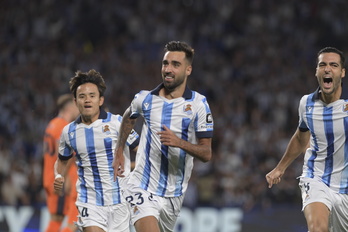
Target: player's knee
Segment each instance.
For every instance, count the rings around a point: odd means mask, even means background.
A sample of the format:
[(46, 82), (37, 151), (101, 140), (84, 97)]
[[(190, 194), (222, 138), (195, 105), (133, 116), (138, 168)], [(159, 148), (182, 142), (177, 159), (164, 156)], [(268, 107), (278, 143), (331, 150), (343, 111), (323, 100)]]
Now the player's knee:
[(317, 221), (315, 222), (311, 222), (308, 226), (309, 232), (329, 232), (328, 225), (327, 223), (321, 221)]

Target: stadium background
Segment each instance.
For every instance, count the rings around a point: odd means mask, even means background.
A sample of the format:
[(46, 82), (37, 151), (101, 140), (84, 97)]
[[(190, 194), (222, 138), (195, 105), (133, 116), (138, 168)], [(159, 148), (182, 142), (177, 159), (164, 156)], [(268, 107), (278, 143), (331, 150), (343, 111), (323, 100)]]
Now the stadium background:
[[(20, 231), (39, 231), (45, 204), (41, 183), (42, 147), (43, 132), (48, 121), (56, 115), (55, 100), (59, 94), (68, 92), (68, 81), (77, 70), (86, 71), (93, 68), (100, 71), (107, 83), (106, 105), (112, 113), (122, 113), (139, 90), (153, 88), (161, 81), (160, 73), (163, 45), (170, 40), (183, 40), (192, 45), (196, 52), (192, 75), (189, 79), (189, 87), (206, 95), (213, 113), (215, 124), (212, 161), (206, 164), (196, 163), (194, 171), (184, 204), (184, 211), (192, 216), (191, 226), (195, 232), (236, 231), (248, 232), (255, 231), (307, 231), (301, 211), (300, 196), (296, 178), (301, 173), (302, 155), (289, 167), (281, 184), (268, 190), (264, 176), (279, 160), (298, 122), (297, 109), (300, 96), (316, 90), (315, 63), (317, 50), (325, 46), (335, 46), (348, 54), (347, 38), (348, 6), (345, 0), (306, 0), (302, 1), (290, 0), (273, 1), (269, 0), (171, 0), (167, 1), (105, 0), (101, 1), (85, 0), (2, 0), (0, 6), (0, 231), (9, 231), (10, 225), (19, 223), (28, 210), (33, 213)], [(241, 217), (235, 221), (236, 229), (219, 227), (222, 214), (230, 209), (241, 212)], [(203, 215), (215, 215), (217, 221), (201, 220)], [(188, 231), (183, 221), (177, 231)], [(209, 225), (217, 224), (215, 230)], [(227, 216), (229, 224), (233, 220)], [(203, 227), (197, 223), (206, 223)]]

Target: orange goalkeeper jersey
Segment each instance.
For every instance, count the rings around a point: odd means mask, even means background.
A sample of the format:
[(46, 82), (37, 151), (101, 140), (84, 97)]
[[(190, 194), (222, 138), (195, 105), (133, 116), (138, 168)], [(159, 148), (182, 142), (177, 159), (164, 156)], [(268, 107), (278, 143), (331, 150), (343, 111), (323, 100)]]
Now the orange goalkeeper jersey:
[(58, 145), (61, 133), (65, 125), (67, 125), (69, 122), (60, 117), (56, 117), (50, 121), (45, 131), (44, 140), (44, 145), (43, 149), (44, 155), (43, 178), (43, 186), (46, 188), (53, 188), (54, 178), (55, 180), (54, 171), (54, 165), (57, 159), (58, 153)]

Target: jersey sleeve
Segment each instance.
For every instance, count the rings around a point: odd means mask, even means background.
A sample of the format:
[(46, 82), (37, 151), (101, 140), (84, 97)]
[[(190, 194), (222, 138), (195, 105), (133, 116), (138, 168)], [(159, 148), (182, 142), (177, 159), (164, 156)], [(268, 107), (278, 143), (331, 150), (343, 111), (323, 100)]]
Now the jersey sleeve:
[[(130, 149), (133, 149), (138, 146), (140, 137), (139, 138), (139, 134), (133, 129), (132, 129), (129, 136), (128, 137), (126, 143), (127, 147), (128, 145)], [(117, 115), (117, 120), (118, 122), (117, 127), (117, 131), (119, 131), (123, 116)]]
[(138, 118), (140, 114), (141, 110), (141, 108), (139, 107), (140, 103), (139, 105), (140, 99), (140, 93), (137, 93), (134, 97), (134, 98), (131, 103), (130, 107), (131, 115), (130, 113), (130, 118)]
[(151, 103), (151, 98), (153, 97), (148, 97), (152, 95), (151, 94), (147, 94), (151, 91), (143, 90), (141, 91), (135, 95), (134, 99), (132, 100), (130, 108), (131, 112), (130, 118), (134, 118), (132, 119), (139, 117), (143, 112), (143, 107), (145, 107), (145, 109), (149, 107)]
[(73, 155), (73, 150), (71, 146), (70, 147), (70, 142), (68, 136), (68, 126), (67, 126), (65, 127), (64, 127), (63, 131), (60, 137), (59, 144), (59, 148), (58, 152), (59, 152), (58, 158), (62, 160), (66, 160), (70, 159)]
[(199, 101), (195, 119), (195, 128), (196, 134), (198, 138), (211, 138), (213, 135), (213, 125), (214, 127), (213, 117), (208, 103), (205, 97), (200, 101)]

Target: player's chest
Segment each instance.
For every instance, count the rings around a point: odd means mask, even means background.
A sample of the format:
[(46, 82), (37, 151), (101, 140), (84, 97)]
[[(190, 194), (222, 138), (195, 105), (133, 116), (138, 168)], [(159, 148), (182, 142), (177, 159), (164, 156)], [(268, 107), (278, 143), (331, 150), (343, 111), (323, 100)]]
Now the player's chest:
[(197, 110), (193, 102), (183, 101), (153, 101), (151, 104), (146, 107), (146, 104), (143, 104), (143, 108), (142, 106), (143, 112), (143, 116), (148, 120), (152, 121), (156, 121), (160, 120), (161, 121), (172, 118), (182, 118), (193, 119), (195, 116)]
[(305, 116), (309, 129), (313, 132), (318, 136), (328, 136), (328, 134), (338, 134), (345, 133), (345, 131), (348, 131), (348, 108), (345, 109), (343, 104), (338, 104), (331, 107), (315, 107), (312, 109), (307, 109)]
[(75, 149), (82, 151), (84, 151), (92, 148), (95, 149), (104, 149), (105, 145), (105, 144), (109, 143), (111, 144), (115, 142), (117, 138), (117, 132), (118, 132), (114, 126), (110, 124), (106, 123), (103, 123), (96, 126), (89, 127), (85, 126), (77, 127), (75, 131), (74, 141), (70, 141), (75, 145)]

